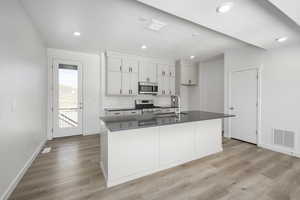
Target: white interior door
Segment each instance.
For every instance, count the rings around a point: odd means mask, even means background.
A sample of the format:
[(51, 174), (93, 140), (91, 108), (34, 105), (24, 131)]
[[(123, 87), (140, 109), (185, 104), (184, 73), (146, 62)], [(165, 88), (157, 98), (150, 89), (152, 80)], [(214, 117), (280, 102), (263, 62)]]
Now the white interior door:
[(231, 77), (231, 105), (230, 109), (232, 114), (237, 116), (231, 119), (231, 137), (237, 139), (248, 142), (252, 143), (257, 144), (257, 134), (258, 100), (258, 70), (254, 69), (249, 70), (232, 72)]
[(78, 135), (82, 134), (83, 107), (82, 90), (82, 65), (78, 62), (67, 61), (61, 60), (54, 60), (53, 69), (53, 91), (53, 137), (62, 137), (67, 136)]

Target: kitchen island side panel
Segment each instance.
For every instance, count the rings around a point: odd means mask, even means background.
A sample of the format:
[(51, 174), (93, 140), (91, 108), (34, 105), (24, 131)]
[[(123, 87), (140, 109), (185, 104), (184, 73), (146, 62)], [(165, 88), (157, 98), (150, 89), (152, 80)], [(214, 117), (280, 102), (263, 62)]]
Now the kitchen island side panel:
[(222, 119), (215, 119), (198, 122), (194, 122), (156, 127), (111, 132), (107, 131), (107, 137), (100, 137), (105, 139), (107, 143), (107, 165), (103, 165), (108, 167), (107, 172), (107, 186), (109, 187), (160, 171), (166, 169), (197, 159), (222, 151)]

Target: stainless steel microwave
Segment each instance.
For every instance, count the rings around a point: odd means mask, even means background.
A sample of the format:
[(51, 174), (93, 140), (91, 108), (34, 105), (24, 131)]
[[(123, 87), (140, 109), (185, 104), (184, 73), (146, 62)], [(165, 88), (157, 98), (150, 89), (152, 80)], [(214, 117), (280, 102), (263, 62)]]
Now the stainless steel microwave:
[(144, 94), (157, 95), (158, 93), (158, 85), (157, 83), (143, 82), (139, 82), (138, 88), (139, 94)]

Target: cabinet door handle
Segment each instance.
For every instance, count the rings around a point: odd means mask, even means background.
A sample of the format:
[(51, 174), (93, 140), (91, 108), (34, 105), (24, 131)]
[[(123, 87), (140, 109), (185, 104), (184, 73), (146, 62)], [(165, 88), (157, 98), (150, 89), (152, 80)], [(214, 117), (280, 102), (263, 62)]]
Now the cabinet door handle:
[(120, 89), (120, 94), (122, 94), (122, 89)]
[(170, 76), (172, 76), (172, 73), (170, 71)]
[(191, 84), (191, 80), (189, 80), (189, 84)]
[(120, 71), (122, 71), (122, 66), (120, 66)]

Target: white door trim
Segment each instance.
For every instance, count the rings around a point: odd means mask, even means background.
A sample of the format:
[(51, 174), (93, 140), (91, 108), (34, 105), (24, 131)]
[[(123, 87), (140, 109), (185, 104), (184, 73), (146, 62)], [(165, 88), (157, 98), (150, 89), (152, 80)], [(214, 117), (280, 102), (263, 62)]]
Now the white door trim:
[[(230, 106), (232, 102), (232, 96), (231, 98), (232, 92), (232, 82), (231, 84), (232, 78), (232, 74), (235, 72), (239, 72), (252, 70), (256, 70), (258, 75), (257, 82), (257, 93), (258, 91), (257, 98), (257, 104), (258, 102), (257, 111), (257, 144), (255, 145), (260, 146), (261, 144), (261, 112), (262, 108), (261, 95), (261, 89), (262, 87), (261, 82), (262, 66), (258, 66), (256, 67), (249, 67), (240, 69), (236, 68), (230, 71), (229, 76), (229, 81), (228, 79), (229, 84), (228, 91), (228, 106)], [(228, 122), (228, 135), (230, 139), (231, 137), (231, 120), (229, 117)], [(229, 112), (231, 115), (231, 110), (228, 108), (226, 108)]]
[(53, 139), (54, 121), (54, 116), (53, 112), (54, 104), (54, 97), (55, 99), (54, 92), (54, 65), (55, 61), (60, 61), (68, 63), (76, 63), (81, 65), (82, 67), (81, 77), (82, 81), (82, 100), (83, 104), (82, 113), (82, 132), (81, 134), (83, 135), (85, 128), (85, 114), (84, 97), (85, 92), (84, 83), (85, 79), (84, 77), (85, 71), (85, 67), (83, 63), (81, 61), (77, 60), (63, 58), (58, 56), (48, 55), (48, 117), (47, 134), (48, 140), (52, 140)]

